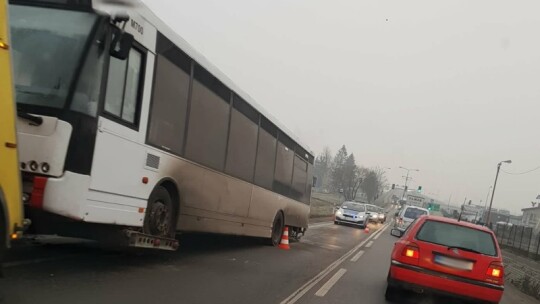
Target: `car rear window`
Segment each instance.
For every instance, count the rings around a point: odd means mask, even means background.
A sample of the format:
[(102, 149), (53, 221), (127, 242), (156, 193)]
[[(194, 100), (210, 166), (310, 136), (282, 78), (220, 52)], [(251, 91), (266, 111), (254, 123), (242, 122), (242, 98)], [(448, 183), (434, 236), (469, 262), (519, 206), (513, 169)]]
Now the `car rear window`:
[(403, 217), (411, 219), (415, 219), (422, 215), (427, 215), (427, 211), (425, 210), (420, 209), (416, 208), (407, 208), (404, 213), (404, 215)]
[(495, 256), (497, 255), (495, 243), (491, 234), (483, 231), (458, 225), (428, 220), (422, 226), (416, 235), (416, 239), (449, 247), (455, 246), (474, 250), (486, 255)]

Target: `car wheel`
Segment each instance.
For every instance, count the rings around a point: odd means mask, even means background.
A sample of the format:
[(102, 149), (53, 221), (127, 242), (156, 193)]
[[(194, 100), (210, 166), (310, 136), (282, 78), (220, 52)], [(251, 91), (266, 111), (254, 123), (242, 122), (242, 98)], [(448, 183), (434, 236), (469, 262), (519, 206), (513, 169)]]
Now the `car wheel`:
[(398, 302), (401, 300), (401, 296), (400, 298), (401, 291), (398, 287), (388, 284), (385, 293), (385, 298), (387, 301), (394, 302)]

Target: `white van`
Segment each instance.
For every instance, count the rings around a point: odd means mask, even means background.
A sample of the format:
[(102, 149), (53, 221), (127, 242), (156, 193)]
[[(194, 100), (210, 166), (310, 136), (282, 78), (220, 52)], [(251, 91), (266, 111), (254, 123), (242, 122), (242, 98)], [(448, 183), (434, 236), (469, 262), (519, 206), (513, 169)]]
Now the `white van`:
[(429, 210), (428, 210), (424, 208), (413, 206), (404, 206), (400, 212), (399, 213), (395, 220), (395, 228), (396, 228), (403, 231), (407, 229), (411, 223), (419, 217), (423, 215), (430, 215)]

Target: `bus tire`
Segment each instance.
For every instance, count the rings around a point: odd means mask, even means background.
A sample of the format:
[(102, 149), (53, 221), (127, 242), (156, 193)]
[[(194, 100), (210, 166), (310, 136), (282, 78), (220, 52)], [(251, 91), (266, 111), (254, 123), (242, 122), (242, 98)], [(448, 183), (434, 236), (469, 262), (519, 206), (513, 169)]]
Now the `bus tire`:
[(280, 243), (284, 228), (284, 218), (283, 214), (280, 210), (276, 215), (273, 222), (272, 228), (272, 232), (271, 236), (268, 241), (268, 244), (272, 246), (276, 246), (280, 244)]
[(171, 195), (164, 186), (157, 186), (152, 192), (149, 198), (143, 225), (143, 232), (151, 235), (163, 237), (174, 237), (176, 229), (175, 217), (176, 219), (175, 210), (176, 210)]

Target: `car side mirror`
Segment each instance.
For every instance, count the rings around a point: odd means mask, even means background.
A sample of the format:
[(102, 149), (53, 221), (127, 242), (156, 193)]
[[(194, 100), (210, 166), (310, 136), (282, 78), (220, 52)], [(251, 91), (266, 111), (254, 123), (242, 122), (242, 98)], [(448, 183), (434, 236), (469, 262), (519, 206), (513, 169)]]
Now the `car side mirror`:
[(110, 48), (110, 55), (121, 60), (126, 60), (128, 57), (134, 41), (134, 37), (132, 34), (122, 31), (116, 27), (113, 27), (113, 37)]
[(401, 230), (397, 229), (393, 228), (395, 229), (391, 229), (391, 233), (389, 233), (393, 236), (400, 238), (403, 234), (403, 232)]

